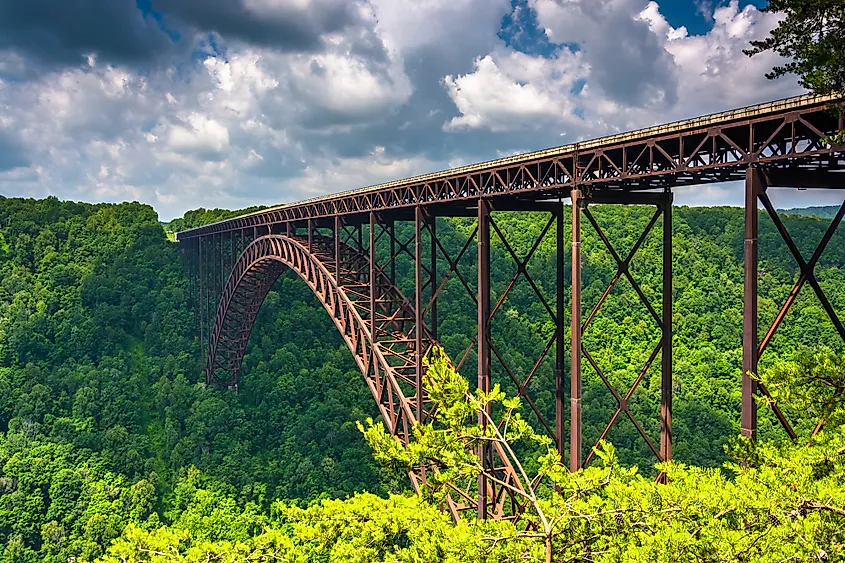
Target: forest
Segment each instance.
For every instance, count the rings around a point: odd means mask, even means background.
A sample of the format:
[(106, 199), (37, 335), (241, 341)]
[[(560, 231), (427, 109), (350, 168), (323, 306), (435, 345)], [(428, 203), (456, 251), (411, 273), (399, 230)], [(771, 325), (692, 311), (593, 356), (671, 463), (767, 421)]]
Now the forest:
[[(762, 438), (756, 446), (737, 440), (740, 404), (743, 222), (741, 208), (676, 207), (673, 222), (674, 305), (675, 463), (655, 469), (653, 456), (630, 422), (620, 421), (588, 470), (571, 477), (542, 455), (548, 444), (527, 430), (518, 436), (530, 471), (542, 472), (562, 494), (539, 504), (558, 526), (547, 545), (509, 523), (464, 521), (455, 526), (433, 498), (412, 496), (402, 468), (412, 456), (381, 440), (375, 403), (342, 340), (307, 286), (291, 273), (282, 274), (263, 305), (245, 357), (239, 392), (205, 387), (187, 270), (177, 246), (165, 233), (227, 218), (236, 212), (199, 209), (163, 225), (151, 207), (139, 204), (93, 204), (0, 198), (0, 558), (3, 563), (125, 561), (542, 561), (546, 547), (560, 560), (726, 560), (743, 550), (747, 560), (762, 561), (776, 549), (780, 560), (819, 561), (845, 559), (842, 431), (823, 432), (810, 446), (786, 442), (765, 404), (760, 405)], [(817, 299), (805, 288), (761, 361), (761, 376), (783, 384), (784, 407), (805, 435), (828, 387), (788, 386), (803, 374), (824, 372), (842, 385), (842, 344)], [(585, 343), (615, 387), (627, 389), (660, 334), (629, 282), (620, 281), (585, 335)], [(509, 294), (494, 325), (494, 340), (517, 373), (527, 373), (549, 338), (548, 316), (525, 279)], [(767, 328), (798, 275), (798, 268), (770, 221), (761, 215), (761, 333)], [(465, 347), (475, 328), (475, 308), (464, 289), (452, 282), (441, 297), (438, 329), (446, 352), (453, 356)], [(594, 206), (595, 217), (624, 255), (653, 213), (646, 207)], [(584, 228), (584, 302), (588, 312), (616, 271), (611, 257), (593, 230)], [(584, 365), (584, 442), (594, 443), (616, 405), (600, 378)], [(841, 268), (845, 236), (838, 232), (819, 261), (815, 274), (838, 312), (845, 306), (845, 282)], [(632, 260), (631, 272), (656, 307), (660, 304), (660, 226)], [(493, 216), (516, 253), (524, 258), (548, 219), (539, 214), (502, 213)], [(630, 406), (651, 437), (659, 432), (659, 371), (650, 369)], [(810, 255), (830, 220), (800, 212), (785, 215), (785, 223), (805, 257)], [(525, 267), (546, 297), (554, 304), (554, 239), (547, 235)], [(455, 256), (473, 232), (468, 219), (440, 219), (437, 230), (446, 250)], [(547, 360), (530, 386), (541, 413), (553, 408), (553, 374)], [(494, 287), (502, 288), (513, 274), (514, 265), (501, 238), (493, 238)], [(830, 428), (842, 423), (840, 404), (827, 401)], [(523, 404), (514, 410), (542, 435), (539, 422)], [(406, 263), (396, 274), (402, 286), (414, 281)], [(499, 366), (495, 374), (507, 395), (514, 394)], [(670, 475), (669, 486), (653, 483), (658, 469)], [(665, 546), (675, 546), (677, 559), (668, 558)], [(463, 265), (471, 280), (473, 255)], [(471, 359), (461, 371), (473, 375)]]

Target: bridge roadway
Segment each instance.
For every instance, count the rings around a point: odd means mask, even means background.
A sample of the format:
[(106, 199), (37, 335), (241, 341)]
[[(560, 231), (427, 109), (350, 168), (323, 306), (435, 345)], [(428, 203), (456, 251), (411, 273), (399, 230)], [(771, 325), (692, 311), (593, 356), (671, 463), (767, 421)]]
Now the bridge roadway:
[[(203, 350), (207, 383), (238, 388), (243, 356), (258, 311), (273, 282), (289, 267), (312, 288), (349, 346), (390, 432), (407, 443), (414, 423), (434, 422), (436, 415), (427, 396), (422, 358), (438, 343), (438, 299), (447, 283), (464, 287), (478, 312), (477, 330), (466, 349), (451, 360), (457, 368), (476, 362), (478, 388), (489, 389), (499, 375), (524, 401), (526, 410), (555, 441), (572, 471), (591, 463), (594, 444), (582, 444), (582, 364), (585, 360), (605, 384), (618, 405), (598, 440), (605, 438), (620, 418), (628, 418), (657, 460), (672, 459), (672, 202), (673, 188), (744, 179), (745, 201), (745, 260), (741, 429), (753, 439), (757, 430), (756, 394), (771, 396), (765, 387), (750, 376), (802, 287), (809, 284), (844, 341), (845, 328), (813, 275), (814, 266), (845, 214), (845, 202), (809, 262), (802, 257), (770, 201), (767, 190), (773, 187), (835, 189), (845, 187), (845, 145), (842, 141), (844, 97), (803, 96), (506, 158), (278, 206), (176, 234), (190, 268), (198, 331)], [(618, 281), (628, 279), (662, 335), (628, 389), (617, 390), (585, 346), (581, 337)], [(520, 518), (525, 494), (537, 488), (516, 470), (516, 463), (500, 447), (473, 445), (492, 476), (451, 488), (446, 506), (455, 518), (472, 509), (479, 517)], [(556, 330), (525, 378), (494, 345), (494, 318), (516, 283), (529, 283)], [(759, 338), (757, 307), (758, 279), (758, 206), (765, 208), (802, 272), (775, 319)], [(644, 205), (655, 207), (653, 216), (627, 257), (619, 254), (589, 210), (595, 204)], [(618, 267), (607, 289), (583, 317), (581, 231), (584, 218), (594, 228)], [(651, 304), (627, 266), (657, 223), (662, 223), (662, 296), (659, 309)], [(629, 407), (629, 402), (658, 356), (661, 376), (660, 441), (656, 445)], [(527, 256), (519, 257), (492, 212), (543, 212), (549, 219)], [(530, 276), (527, 263), (547, 235), (555, 240), (557, 266), (554, 293), (548, 296)], [(437, 217), (476, 217), (475, 228), (458, 254), (451, 255), (438, 236)], [(491, 288), (490, 255), (491, 231), (517, 266), (507, 287)], [(538, 381), (555, 381), (555, 419), (537, 407), (535, 386)], [(397, 264), (415, 271), (414, 295), (405, 297), (396, 285)], [(564, 305), (567, 293), (571, 299), (569, 362), (566, 366)], [(408, 473), (418, 492), (435, 467), (418, 467)], [(797, 432), (775, 402), (771, 406), (787, 434), (795, 438)], [(475, 246), (474, 286), (467, 281), (465, 256)], [(571, 202), (570, 241), (564, 241), (564, 198)], [(564, 271), (566, 249), (570, 249), (571, 286), (566, 291)]]

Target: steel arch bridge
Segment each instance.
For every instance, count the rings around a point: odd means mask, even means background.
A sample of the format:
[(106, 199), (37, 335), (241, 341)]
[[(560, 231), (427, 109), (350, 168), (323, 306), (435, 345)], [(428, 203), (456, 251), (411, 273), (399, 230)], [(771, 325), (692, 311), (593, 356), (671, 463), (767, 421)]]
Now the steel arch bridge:
[[(750, 376), (802, 287), (809, 284), (844, 341), (845, 328), (814, 276), (814, 267), (845, 213), (845, 202), (809, 260), (804, 260), (768, 197), (769, 187), (845, 189), (845, 147), (837, 134), (844, 129), (842, 96), (804, 96), (388, 183), (264, 210), (176, 234), (189, 263), (207, 383), (234, 388), (239, 385), (242, 359), (256, 316), (270, 287), (286, 268), (296, 272), (315, 293), (344, 339), (364, 377), (389, 431), (407, 443), (414, 425), (431, 421), (434, 414), (424, 386), (422, 358), (438, 343), (438, 300), (448, 282), (463, 287), (477, 312), (477, 328), (463, 353), (451, 359), (459, 370), (471, 355), (476, 359), (478, 388), (491, 389), (495, 363), (563, 453), (568, 448), (569, 469), (575, 471), (592, 461), (592, 446), (582, 442), (582, 377), (584, 360), (608, 388), (617, 405), (599, 439), (603, 439), (620, 419), (628, 418), (658, 461), (672, 458), (672, 201), (674, 188), (735, 180), (744, 181), (745, 213), (742, 409), (741, 432), (754, 439), (757, 429), (756, 394), (770, 396), (767, 388)], [(615, 285), (623, 278), (630, 282), (661, 335), (628, 389), (617, 391), (584, 344), (583, 335)], [(526, 377), (514, 370), (495, 344), (491, 328), (509, 293), (519, 281), (529, 284), (555, 330)], [(772, 324), (760, 333), (758, 323), (758, 208), (762, 204), (798, 264), (801, 274)], [(524, 489), (537, 485), (521, 480), (506, 454), (495, 448), (478, 453), (496, 478), (454, 489), (447, 504), (454, 518), (471, 509), (480, 517), (518, 518), (522, 507), (509, 488)], [(621, 255), (589, 209), (593, 204), (653, 206), (654, 214), (632, 249)], [(595, 230), (616, 264), (616, 273), (596, 303), (583, 303), (581, 240), (583, 218)], [(659, 307), (652, 304), (631, 272), (629, 263), (658, 223), (662, 223), (662, 292)], [(660, 366), (660, 440), (654, 443), (628, 405), (651, 366)], [(493, 214), (539, 212), (549, 218), (527, 255), (519, 256)], [(527, 264), (543, 240), (554, 239), (556, 273), (551, 296), (531, 277)], [(475, 227), (457, 254), (450, 254), (438, 235), (438, 217), (471, 217)], [(499, 239), (516, 267), (511, 281), (495, 291), (491, 286), (490, 235)], [(530, 382), (543, 370), (552, 370), (555, 404), (554, 420), (538, 410)], [(413, 293), (406, 297), (396, 283), (400, 263), (413, 271)], [(775, 402), (771, 407), (789, 437), (797, 437), (791, 422)], [(409, 475), (418, 492), (430, 468), (418, 468)], [(569, 240), (565, 240), (564, 198), (570, 201)], [(567, 327), (564, 308), (565, 294), (572, 300)], [(474, 277), (467, 275), (465, 264), (473, 254)], [(568, 252), (570, 279), (567, 288), (565, 263)]]

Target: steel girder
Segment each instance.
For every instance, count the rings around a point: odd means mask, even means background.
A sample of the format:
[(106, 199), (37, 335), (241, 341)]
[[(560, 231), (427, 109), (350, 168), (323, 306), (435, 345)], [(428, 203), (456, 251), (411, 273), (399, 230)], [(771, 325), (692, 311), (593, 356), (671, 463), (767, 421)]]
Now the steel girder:
[(178, 240), (227, 231), (286, 222), (403, 209), (446, 203), (472, 202), (480, 198), (521, 197), (534, 198), (567, 196), (573, 188), (609, 192), (658, 189), (743, 179), (746, 167), (756, 165), (796, 172), (842, 170), (845, 166), (841, 154), (845, 147), (831, 144), (830, 140), (843, 127), (842, 118), (833, 107), (843, 104), (841, 97), (804, 96), (569, 145), (520, 155), (281, 206), (178, 233)]

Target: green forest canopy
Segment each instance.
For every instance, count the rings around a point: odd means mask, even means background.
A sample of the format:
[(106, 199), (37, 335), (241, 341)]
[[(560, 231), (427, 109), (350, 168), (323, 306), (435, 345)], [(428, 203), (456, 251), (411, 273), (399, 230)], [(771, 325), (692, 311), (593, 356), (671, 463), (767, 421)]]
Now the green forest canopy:
[[(188, 280), (176, 245), (168, 241), (153, 209), (139, 204), (89, 204), (0, 198), (0, 500), (0, 536), (6, 562), (93, 560), (132, 523), (123, 542), (168, 523), (162, 534), (206, 534), (209, 541), (247, 541), (273, 522), (318, 522), (320, 512), (397, 509), (387, 520), (420, 513), (416, 499), (355, 497), (349, 504), (325, 504), (306, 513), (294, 512), (292, 504), (368, 491), (379, 496), (407, 491), (406, 480), (378, 468), (354, 423), (378, 412), (345, 346), (319, 304), (297, 277), (284, 273), (264, 303), (245, 357), (241, 393), (204, 388)], [(680, 461), (712, 468), (725, 462), (724, 445), (738, 431), (742, 286), (742, 212), (737, 208), (677, 208), (675, 214), (675, 455)], [(654, 345), (657, 332), (627, 282), (620, 284), (585, 337), (587, 345), (616, 386), (624, 387)], [(494, 322), (494, 340), (517, 372), (526, 373), (544, 345), (549, 326), (530, 288), (520, 281)], [(805, 289), (763, 360), (767, 366), (803, 347), (824, 343), (839, 351), (842, 345), (815, 298)], [(798, 271), (770, 222), (761, 219), (761, 331), (777, 311)], [(452, 284), (442, 296), (440, 332), (446, 351), (462, 350), (475, 328), (475, 310), (464, 290)], [(648, 217), (647, 209), (595, 206), (597, 218), (622, 251), (631, 246)], [(615, 270), (596, 236), (585, 229), (585, 304), (593, 304)], [(596, 439), (615, 404), (596, 376), (585, 367), (585, 442)], [(838, 233), (818, 264), (817, 277), (839, 312), (844, 308), (845, 289), (840, 268), (845, 239)], [(651, 474), (654, 460), (630, 424), (621, 423), (609, 436), (621, 461)], [(647, 241), (631, 268), (645, 291), (659, 304), (659, 228)], [(496, 221), (523, 256), (545, 220), (532, 214), (496, 214)], [(649, 372), (630, 407), (652, 436), (657, 436), (658, 375), (656, 369)], [(826, 227), (826, 219), (792, 216), (785, 223), (807, 256)], [(549, 237), (527, 267), (546, 295), (553, 295), (555, 263)], [(438, 225), (441, 240), (453, 256), (471, 230), (469, 221), (454, 218)], [(547, 414), (552, 405), (551, 372), (545, 368), (531, 384), (540, 409)], [(493, 241), (494, 286), (501, 288), (513, 268), (500, 241)], [(230, 212), (200, 211), (169, 227), (180, 229), (223, 218)], [(773, 439), (781, 435), (762, 407), (762, 434)], [(451, 525), (431, 516), (443, 534)], [(400, 270), (400, 281), (407, 286), (411, 272)]]

